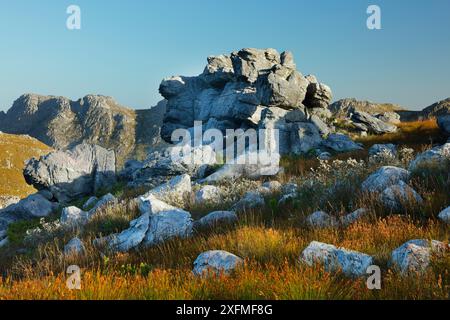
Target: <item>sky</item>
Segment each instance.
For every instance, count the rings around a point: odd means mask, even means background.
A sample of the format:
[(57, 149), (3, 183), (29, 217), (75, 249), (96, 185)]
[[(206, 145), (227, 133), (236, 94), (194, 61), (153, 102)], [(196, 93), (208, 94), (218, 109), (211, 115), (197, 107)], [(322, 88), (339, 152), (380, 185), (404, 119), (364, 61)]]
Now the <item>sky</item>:
[[(65, 96), (75, 100), (89, 93), (113, 96), (120, 104), (137, 109), (149, 108), (162, 99), (157, 90), (163, 78), (174, 75), (198, 75), (204, 70), (207, 56), (227, 53), (247, 47), (262, 48), (272, 47), (280, 51), (291, 50), (294, 54), (298, 70), (303, 74), (313, 74), (332, 88), (335, 100), (348, 97), (373, 101), (397, 103), (411, 109), (420, 109), (450, 96), (450, 0), (315, 0), (127, 0), (38, 0), (0, 0), (0, 110), (7, 110), (21, 94), (31, 92), (40, 94)], [(369, 30), (366, 25), (367, 7), (373, 3), (381, 8), (381, 30)], [(72, 3), (81, 8), (81, 30), (70, 30), (66, 28), (67, 8)]]

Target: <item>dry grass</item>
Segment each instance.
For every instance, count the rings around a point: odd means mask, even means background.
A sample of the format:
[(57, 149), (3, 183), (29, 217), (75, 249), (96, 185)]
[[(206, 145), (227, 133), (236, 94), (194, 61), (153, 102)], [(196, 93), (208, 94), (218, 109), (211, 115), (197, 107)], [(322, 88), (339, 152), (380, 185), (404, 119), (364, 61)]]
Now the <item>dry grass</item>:
[[(0, 299), (450, 299), (450, 257), (432, 261), (432, 267), (425, 274), (406, 277), (391, 268), (389, 263), (391, 251), (410, 239), (432, 239), (449, 242), (449, 228), (438, 221), (436, 215), (450, 204), (450, 182), (448, 170), (433, 170), (416, 173), (410, 183), (424, 198), (424, 205), (419, 205), (404, 201), (402, 210), (393, 212), (384, 209), (377, 197), (360, 191), (361, 182), (381, 165), (390, 164), (405, 166), (408, 161), (394, 160), (384, 163), (367, 163), (367, 151), (336, 156), (339, 161), (324, 164), (314, 159), (291, 157), (282, 160), (287, 172), (278, 179), (283, 182), (294, 181), (300, 186), (297, 199), (282, 206), (277, 205), (277, 194), (266, 196), (266, 207), (241, 213), (237, 224), (199, 232), (189, 239), (174, 239), (152, 248), (141, 248), (125, 253), (116, 254), (92, 246), (92, 240), (102, 234), (117, 232), (127, 227), (127, 222), (138, 214), (135, 206), (123, 205), (107, 209), (82, 231), (74, 230), (63, 235), (55, 234), (52, 241), (37, 243), (25, 253), (18, 253), (15, 247), (0, 251), (0, 272), (4, 277), (0, 284)], [(370, 254), (382, 271), (382, 290), (368, 290), (364, 279), (349, 279), (338, 273), (329, 274), (319, 266), (309, 267), (300, 264), (299, 257), (303, 249), (314, 240)], [(229, 276), (221, 276), (205, 279), (195, 277), (191, 271), (195, 260), (200, 253), (215, 249), (228, 251), (245, 258), (245, 266)], [(368, 216), (346, 228), (311, 229), (305, 225), (305, 217), (316, 210), (324, 210), (337, 217), (362, 207), (369, 211)], [(433, 122), (404, 124), (399, 133), (380, 137), (376, 142), (390, 142), (409, 147), (418, 136), (427, 133), (415, 146), (428, 144), (439, 137)], [(213, 210), (226, 209), (247, 190), (254, 190), (259, 182), (241, 181), (235, 184), (227, 183), (222, 186), (227, 198), (217, 205), (198, 206), (189, 197), (186, 207), (196, 219)], [(82, 268), (82, 290), (67, 290), (65, 269), (73, 263)], [(62, 247), (75, 234), (83, 239), (87, 250), (82, 256), (64, 257)], [(137, 196), (131, 190), (122, 194), (123, 200)], [(368, 137), (364, 143), (373, 144), (376, 138)], [(350, 156), (364, 162), (344, 160)]]
[(25, 161), (33, 157), (38, 157), (51, 151), (51, 148), (35, 139), (25, 136), (13, 135), (0, 133), (0, 195), (9, 196), (17, 196), (22, 198), (36, 191), (33, 187), (28, 185), (25, 181), (22, 173)]

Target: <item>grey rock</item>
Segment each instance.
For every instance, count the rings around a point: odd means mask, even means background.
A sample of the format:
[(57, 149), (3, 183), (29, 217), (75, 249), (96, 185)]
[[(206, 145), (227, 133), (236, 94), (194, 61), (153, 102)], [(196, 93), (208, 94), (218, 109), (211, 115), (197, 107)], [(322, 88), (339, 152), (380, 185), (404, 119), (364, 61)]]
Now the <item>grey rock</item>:
[(189, 175), (185, 174), (173, 178), (169, 181), (151, 190), (144, 195), (145, 198), (151, 194), (159, 199), (165, 201), (183, 201), (186, 194), (192, 192), (191, 178)]
[(198, 229), (199, 228), (204, 228), (235, 223), (238, 219), (237, 215), (232, 211), (214, 211), (203, 217), (194, 223), (194, 227)]
[(130, 227), (118, 234), (111, 237), (108, 243), (109, 248), (114, 251), (126, 252), (140, 245), (144, 239), (149, 228), (150, 221), (149, 214), (145, 213), (138, 218), (130, 222)]
[(369, 156), (376, 157), (386, 157), (395, 158), (397, 155), (397, 149), (396, 145), (392, 144), (374, 144), (369, 150)]
[(395, 104), (383, 103), (375, 103), (367, 101), (360, 101), (353, 98), (345, 98), (347, 99), (342, 99), (335, 102), (330, 105), (329, 108), (335, 118), (344, 119), (348, 117), (354, 110), (365, 112), (371, 115), (377, 116), (386, 112), (390, 113), (393, 112), (403, 111), (405, 109), (400, 106)]
[(118, 203), (118, 199), (111, 194), (109, 193), (100, 198), (98, 202), (89, 210), (88, 214), (90, 218), (96, 214), (96, 213), (105, 208), (109, 206), (113, 206), (117, 204)]
[(353, 277), (360, 277), (366, 275), (367, 270), (373, 263), (372, 257), (363, 253), (358, 252), (336, 247), (332, 245), (319, 242), (313, 241), (304, 250), (301, 255), (300, 260), (310, 266), (317, 264), (322, 264), (327, 271), (332, 272), (341, 271), (346, 275)]
[(442, 253), (449, 250), (449, 246), (441, 242), (434, 240), (431, 241), (422, 239), (415, 239), (417, 240), (412, 240), (405, 243), (401, 246), (393, 251), (391, 255), (391, 261), (392, 265), (398, 268), (402, 274), (406, 275), (410, 274), (414, 275), (422, 273), (430, 266), (431, 254), (442, 255)]
[(83, 242), (78, 238), (76, 237), (72, 239), (64, 246), (64, 254), (67, 256), (79, 255), (83, 253), (85, 250), (85, 248)]
[(384, 166), (369, 176), (362, 184), (362, 190), (369, 192), (382, 192), (387, 188), (393, 185), (397, 184), (401, 181), (407, 181), (410, 173), (406, 169), (390, 166)]
[(450, 206), (439, 213), (438, 218), (442, 221), (447, 224), (450, 224)]
[(265, 205), (265, 201), (263, 196), (258, 192), (250, 191), (245, 194), (243, 198), (236, 203), (233, 207), (232, 210), (238, 212), (257, 208), (262, 207)]
[(329, 105), (332, 99), (332, 92), (330, 88), (326, 85), (322, 83), (314, 82), (310, 82), (307, 89), (306, 100), (305, 98), (304, 104), (309, 108), (313, 108), (326, 109)]
[(315, 228), (327, 228), (336, 227), (338, 226), (338, 222), (336, 218), (322, 211), (318, 211), (313, 213), (306, 218), (306, 222), (310, 227)]
[(194, 263), (193, 273), (198, 276), (206, 276), (212, 273), (217, 275), (224, 274), (229, 274), (244, 263), (243, 259), (240, 258), (235, 255), (225, 251), (219, 250), (212, 251), (208, 251), (203, 253), (198, 256)]
[(195, 197), (195, 201), (197, 204), (212, 203), (216, 203), (220, 201), (222, 196), (221, 197), (221, 192), (219, 187), (214, 186), (210, 185), (205, 185), (207, 186), (203, 186), (200, 190), (196, 192)]
[(161, 212), (168, 211), (173, 211), (177, 209), (177, 208), (166, 203), (156, 198), (153, 194), (149, 194), (149, 195), (139, 197), (139, 209), (142, 214), (148, 213), (148, 214), (152, 215), (157, 214)]
[(365, 112), (354, 110), (352, 113), (351, 119), (356, 123), (361, 123), (368, 129), (367, 131), (377, 134), (392, 133), (397, 131), (397, 127), (394, 125), (383, 121)]
[(397, 182), (399, 183), (385, 189), (381, 195), (381, 200), (384, 205), (388, 208), (392, 210), (403, 210), (405, 203), (413, 203), (417, 205), (422, 204), (423, 200), (421, 196), (412, 188), (402, 181)]
[(88, 210), (92, 209), (99, 200), (96, 196), (91, 196), (83, 205), (83, 210)]
[(310, 117), (310, 121), (317, 127), (319, 131), (322, 136), (326, 136), (331, 133), (331, 131), (327, 124), (318, 116), (314, 114)]
[(397, 124), (401, 123), (400, 116), (398, 113), (394, 112), (384, 112), (375, 116), (380, 120), (384, 122), (393, 124)]
[(329, 134), (328, 138), (322, 142), (322, 146), (323, 146), (337, 152), (347, 152), (351, 151), (362, 150), (363, 149), (361, 145), (356, 143), (353, 141), (347, 136), (343, 134)]
[(437, 119), (437, 122), (439, 127), (444, 133), (449, 134), (450, 134), (450, 114), (446, 114), (448, 115), (439, 116)]
[(80, 225), (87, 223), (89, 219), (89, 215), (88, 212), (86, 212), (74, 206), (70, 206), (72, 207), (67, 207), (62, 210), (62, 213), (60, 218), (60, 222), (63, 224), (75, 226)]
[(305, 154), (314, 149), (320, 146), (323, 140), (319, 131), (315, 125), (310, 123), (295, 123), (291, 131), (290, 139), (291, 143), (291, 152), (297, 155)]
[(114, 151), (110, 151), (98, 146), (86, 144), (81, 144), (67, 151), (55, 151), (39, 158), (39, 160), (34, 158), (28, 161), (24, 170), (24, 176), (27, 182), (33, 185), (39, 190), (48, 189), (59, 202), (68, 202), (72, 200), (95, 192), (104, 188), (111, 187), (116, 182), (115, 169), (115, 158)]
[(409, 170), (412, 171), (421, 170), (419, 169), (428, 167), (443, 168), (448, 168), (450, 164), (450, 143), (447, 143), (441, 146), (438, 146), (430, 150), (424, 152), (420, 154), (410, 163)]

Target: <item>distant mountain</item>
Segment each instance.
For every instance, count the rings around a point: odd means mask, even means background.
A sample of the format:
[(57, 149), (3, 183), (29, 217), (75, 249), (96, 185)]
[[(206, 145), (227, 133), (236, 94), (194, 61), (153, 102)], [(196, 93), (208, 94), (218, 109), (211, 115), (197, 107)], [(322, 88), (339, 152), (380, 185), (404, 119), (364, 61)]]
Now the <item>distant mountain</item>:
[(404, 111), (405, 109), (399, 105), (387, 103), (376, 103), (368, 101), (361, 101), (354, 98), (347, 98), (336, 101), (329, 106), (329, 110), (333, 113), (334, 117), (339, 118), (346, 117), (350, 109), (356, 109), (354, 110), (365, 112), (374, 115), (383, 113), (388, 112), (393, 112)]
[(51, 151), (51, 148), (37, 140), (28, 136), (20, 135), (13, 135), (2, 133), (0, 131), (0, 208), (2, 207), (2, 203), (13, 197), (24, 197), (36, 191), (34, 188), (26, 183), (23, 174), (24, 162), (33, 157), (38, 157)]
[(441, 101), (435, 103), (425, 108), (421, 111), (408, 111), (400, 112), (401, 117), (403, 121), (413, 121), (422, 120), (439, 117), (440, 116), (450, 114), (450, 97)]
[(12, 134), (27, 134), (54, 148), (63, 149), (84, 142), (90, 142), (116, 151), (119, 167), (128, 158), (135, 157), (138, 149), (141, 151), (147, 147), (151, 146), (159, 141), (159, 132), (165, 110), (165, 103), (163, 102), (151, 109), (136, 111), (120, 105), (111, 97), (99, 95), (88, 95), (76, 101), (64, 97), (48, 96), (33, 94), (25, 94), (17, 99), (7, 113), (0, 112), (0, 130)]

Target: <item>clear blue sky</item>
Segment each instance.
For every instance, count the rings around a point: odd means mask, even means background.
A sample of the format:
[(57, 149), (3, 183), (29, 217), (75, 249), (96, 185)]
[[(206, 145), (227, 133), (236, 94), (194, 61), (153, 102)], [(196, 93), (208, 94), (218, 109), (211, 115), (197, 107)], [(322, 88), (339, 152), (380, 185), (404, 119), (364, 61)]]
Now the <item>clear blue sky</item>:
[[(208, 55), (227, 53), (244, 47), (273, 48), (293, 51), (299, 70), (304, 74), (313, 73), (332, 88), (335, 98), (353, 97), (375, 101), (398, 103), (414, 109), (422, 108), (436, 101), (450, 96), (450, 0), (344, 0), (276, 0), (122, 0), (41, 0), (37, 1), (15, 0), (0, 0), (0, 110), (6, 110), (18, 96), (26, 92), (67, 96), (75, 100), (91, 92), (113, 96), (122, 104), (135, 108), (146, 108), (161, 100), (157, 89), (162, 78), (176, 74), (195, 75), (202, 72)], [(82, 28), (79, 32), (66, 30), (66, 9), (71, 3), (81, 6)], [(369, 4), (378, 4), (382, 11), (382, 30), (371, 31), (366, 28), (366, 9)]]

